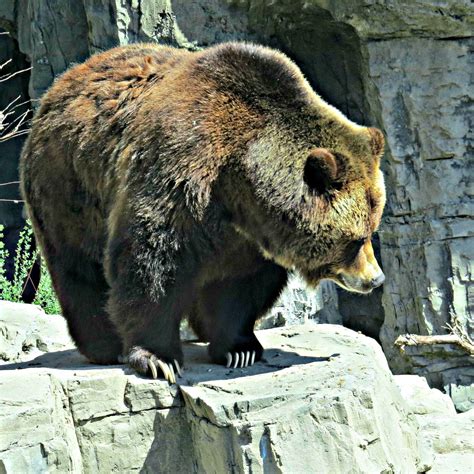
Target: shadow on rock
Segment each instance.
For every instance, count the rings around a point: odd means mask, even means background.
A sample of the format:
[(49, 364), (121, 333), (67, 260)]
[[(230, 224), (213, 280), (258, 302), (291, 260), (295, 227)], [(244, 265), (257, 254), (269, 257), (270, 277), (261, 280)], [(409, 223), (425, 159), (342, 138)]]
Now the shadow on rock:
[(200, 382), (204, 382), (216, 380), (227, 380), (263, 374), (286, 369), (294, 366), (308, 364), (316, 362), (327, 362), (340, 354), (333, 354), (323, 357), (307, 356), (277, 348), (269, 348), (265, 350), (263, 359), (250, 367), (242, 368), (229, 368), (211, 363), (207, 353), (207, 346), (203, 344), (184, 344), (185, 364), (185, 370), (183, 376), (178, 382), (181, 385), (193, 385)]
[[(182, 378), (178, 379), (178, 385), (193, 385), (200, 382), (216, 380), (226, 380), (262, 374), (282, 370), (293, 366), (318, 362), (327, 362), (340, 355), (336, 353), (322, 357), (306, 356), (276, 348), (270, 348), (265, 350), (263, 359), (250, 367), (242, 368), (227, 368), (210, 362), (207, 352), (207, 345), (200, 343), (185, 343), (183, 346), (185, 357), (184, 373)], [(133, 370), (123, 365), (114, 365), (104, 366), (88, 363), (87, 359), (74, 349), (70, 349), (42, 354), (31, 360), (20, 362), (0, 364), (0, 371), (17, 370), (22, 370), (30, 368), (46, 368), (63, 370), (84, 371), (120, 368), (126, 375), (133, 374)]]

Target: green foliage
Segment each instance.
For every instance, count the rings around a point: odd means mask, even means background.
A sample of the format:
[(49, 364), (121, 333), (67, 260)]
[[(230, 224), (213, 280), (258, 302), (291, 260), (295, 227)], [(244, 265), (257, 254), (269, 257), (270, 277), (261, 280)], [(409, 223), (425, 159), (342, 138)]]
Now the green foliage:
[(21, 297), (36, 260), (41, 258), (41, 280), (33, 303), (40, 306), (49, 314), (59, 314), (61, 310), (53, 288), (51, 279), (43, 258), (42, 259), (38, 251), (32, 251), (32, 245), (33, 231), (30, 223), (28, 221), (24, 228), (20, 233), (13, 261), (14, 263), (14, 271), (13, 280), (9, 281), (6, 277), (6, 261), (9, 256), (8, 252), (3, 241), (4, 235), (4, 226), (0, 224), (0, 299), (15, 302), (21, 302)]
[(9, 299), (10, 282), (7, 281), (6, 276), (6, 270), (5, 265), (7, 257), (8, 259), (8, 254), (7, 250), (3, 241), (4, 235), (3, 230), (4, 232), (4, 226), (0, 224), (0, 299)]
[(44, 258), (40, 257), (41, 259), (41, 279), (39, 284), (37, 293), (33, 302), (33, 304), (37, 304), (43, 308), (47, 314), (61, 314), (61, 309), (54, 290), (52, 282), (51, 277), (47, 268)]

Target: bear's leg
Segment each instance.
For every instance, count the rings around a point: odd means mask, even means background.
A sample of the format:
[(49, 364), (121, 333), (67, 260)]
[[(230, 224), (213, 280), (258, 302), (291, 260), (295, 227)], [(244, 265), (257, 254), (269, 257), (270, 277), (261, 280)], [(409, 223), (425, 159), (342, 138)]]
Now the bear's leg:
[(176, 381), (176, 373), (180, 375), (183, 358), (179, 328), (182, 317), (194, 300), (193, 293), (193, 279), (196, 272), (195, 265), (196, 257), (185, 250), (178, 235), (167, 226), (152, 225), (150, 229), (150, 222), (143, 221), (140, 213), (130, 213), (126, 211), (117, 212), (117, 220), (112, 220), (113, 231), (109, 235), (105, 253), (104, 265), (106, 277), (110, 287), (107, 311), (123, 341), (125, 351), (128, 355), (128, 364), (139, 373), (156, 378), (161, 375), (172, 384)]
[(171, 383), (175, 383), (177, 375), (181, 375), (181, 369), (183, 362), (183, 356), (179, 334), (179, 329), (182, 312), (181, 303), (185, 297), (184, 293), (171, 291), (164, 296), (158, 302), (154, 302), (144, 295), (139, 297), (136, 286), (133, 293), (127, 296), (127, 290), (130, 286), (117, 282), (112, 288), (108, 304), (108, 311), (111, 317), (123, 339), (125, 349), (128, 353), (128, 364), (139, 373), (156, 378), (161, 375)]
[(235, 367), (248, 366), (261, 359), (264, 350), (254, 334), (254, 322), (265, 313), (272, 306), (287, 282), (287, 271), (272, 262), (265, 262), (258, 272), (245, 277), (234, 279), (228, 279), (216, 282), (203, 288), (197, 301), (194, 315), (190, 318), (191, 324), (198, 329), (198, 335), (210, 341), (209, 353), (213, 362)]
[(116, 330), (105, 311), (105, 307), (109, 288), (104, 278), (102, 266), (77, 249), (61, 248), (47, 253), (47, 259), (53, 282), (62, 309), (63, 315), (67, 320), (69, 331), (80, 352), (88, 358), (92, 363), (103, 364), (116, 364), (122, 353), (122, 342)]

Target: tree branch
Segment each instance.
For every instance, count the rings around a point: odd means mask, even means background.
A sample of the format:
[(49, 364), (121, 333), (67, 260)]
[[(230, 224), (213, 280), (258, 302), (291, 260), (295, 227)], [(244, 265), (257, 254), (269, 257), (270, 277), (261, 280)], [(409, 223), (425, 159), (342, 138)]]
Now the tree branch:
[(405, 346), (417, 346), (447, 344), (458, 346), (468, 353), (469, 355), (474, 356), (474, 346), (467, 340), (458, 336), (457, 334), (439, 335), (423, 335), (405, 334), (398, 337), (394, 343), (395, 346), (399, 347), (402, 352)]

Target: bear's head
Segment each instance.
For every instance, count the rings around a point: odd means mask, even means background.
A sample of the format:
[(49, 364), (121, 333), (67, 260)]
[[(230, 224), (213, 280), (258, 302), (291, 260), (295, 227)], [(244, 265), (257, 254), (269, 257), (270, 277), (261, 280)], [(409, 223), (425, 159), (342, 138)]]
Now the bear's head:
[(343, 146), (344, 140), (336, 125), (329, 134), (336, 133), (335, 140), (325, 140), (318, 136), (311, 143), (298, 140), (279, 141), (275, 136), (259, 139), (251, 145), (245, 160), (244, 177), (238, 187), (241, 191), (237, 211), (234, 215), (236, 229), (259, 246), (263, 254), (289, 270), (296, 269), (303, 275), (309, 284), (315, 285), (322, 279), (331, 279), (347, 290), (363, 293), (367, 293), (384, 283), (384, 276), (374, 256), (371, 239), (379, 224), (385, 203), (385, 193), (383, 176), (379, 168), (379, 162), (383, 147), (383, 136), (377, 129), (360, 127), (351, 138), (349, 146)]
[[(384, 137), (378, 129), (355, 124), (336, 109), (325, 102), (312, 90), (297, 67), (282, 54), (261, 47), (248, 46), (238, 49), (237, 59), (229, 67), (227, 89), (235, 102), (248, 110), (247, 119), (252, 129), (245, 150), (237, 153), (231, 175), (233, 190), (226, 194), (233, 197), (229, 204), (235, 229), (258, 246), (265, 256), (286, 268), (298, 270), (312, 286), (322, 279), (331, 279), (349, 291), (367, 293), (384, 282), (384, 276), (374, 256), (371, 239), (380, 222), (385, 202), (384, 180), (380, 168), (380, 160), (384, 146)], [(240, 68), (240, 73), (231, 75), (233, 66)], [(242, 130), (246, 124), (236, 124)]]

